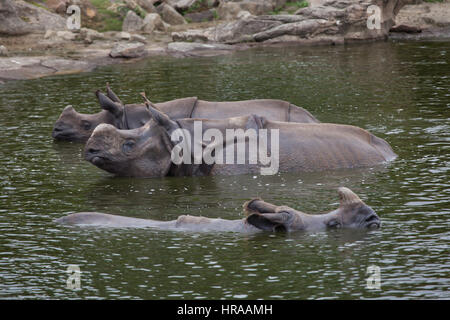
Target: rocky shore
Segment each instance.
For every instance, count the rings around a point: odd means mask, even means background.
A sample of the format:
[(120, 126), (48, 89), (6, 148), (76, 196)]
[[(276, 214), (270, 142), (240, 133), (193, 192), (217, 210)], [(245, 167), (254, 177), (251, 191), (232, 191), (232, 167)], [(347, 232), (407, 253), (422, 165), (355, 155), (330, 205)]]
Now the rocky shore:
[[(39, 0), (26, 2), (21, 0), (1, 0), (0, 6), (0, 81), (41, 78), (45, 76), (89, 71), (99, 66), (115, 63), (129, 63), (146, 57), (158, 55), (172, 55), (177, 57), (222, 55), (256, 46), (292, 43), (303, 45), (334, 45), (354, 42), (383, 40), (388, 38), (405, 39), (450, 38), (450, 0), (428, 2), (405, 0), (321, 0), (299, 1), (271, 0)], [(69, 8), (74, 5), (81, 9), (81, 27), (69, 31), (68, 18), (74, 15)], [(381, 14), (378, 28), (368, 28), (372, 5), (376, 5)]]

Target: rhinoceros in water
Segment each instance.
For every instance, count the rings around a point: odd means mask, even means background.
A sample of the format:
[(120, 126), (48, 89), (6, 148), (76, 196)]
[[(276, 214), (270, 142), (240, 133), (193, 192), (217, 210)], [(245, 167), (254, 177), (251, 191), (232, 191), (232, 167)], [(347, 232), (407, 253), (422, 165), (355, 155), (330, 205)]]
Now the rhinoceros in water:
[[(155, 103), (154, 106), (174, 119), (191, 118), (221, 119), (252, 114), (257, 114), (271, 120), (307, 123), (315, 123), (320, 122), (306, 110), (283, 100), (262, 99), (230, 102), (212, 102), (200, 100), (194, 96), (160, 103)], [(57, 140), (78, 141), (83, 142), (87, 140), (98, 125), (102, 123), (110, 124), (120, 129), (134, 129), (143, 126), (151, 117), (144, 104), (123, 104), (107, 84), (106, 96), (99, 91), (95, 92), (100, 105), (103, 110), (95, 114), (83, 114), (76, 112), (72, 106), (66, 106), (53, 128), (52, 137)]]
[[(394, 159), (396, 155), (386, 141), (373, 135), (365, 130), (355, 126), (323, 123), (292, 123), (273, 121), (254, 115), (217, 120), (205, 119), (185, 119), (173, 120), (160, 111), (148, 105), (153, 118), (142, 127), (131, 130), (121, 130), (112, 125), (102, 124), (95, 129), (85, 146), (85, 159), (100, 168), (114, 174), (121, 176), (146, 177), (247, 174), (252, 173), (273, 174), (277, 172), (299, 172), (372, 166)], [(259, 149), (251, 148), (255, 141)]]
[(381, 224), (380, 219), (373, 209), (364, 203), (357, 195), (347, 188), (342, 187), (338, 189), (340, 200), (340, 207), (328, 213), (311, 215), (285, 206), (278, 206), (265, 202), (260, 199), (254, 199), (245, 203), (244, 207), (247, 217), (243, 219), (233, 220), (201, 217), (186, 215), (179, 216), (177, 220), (167, 221), (161, 221), (120, 216), (94, 212), (79, 212), (57, 219), (56, 222), (62, 224), (125, 228), (152, 228), (168, 230), (193, 231), (203, 231), (208, 232), (221, 231), (244, 232), (271, 231), (285, 231), (289, 232), (301, 230), (310, 231), (323, 230), (329, 228), (343, 228), (366, 229), (379, 228)]

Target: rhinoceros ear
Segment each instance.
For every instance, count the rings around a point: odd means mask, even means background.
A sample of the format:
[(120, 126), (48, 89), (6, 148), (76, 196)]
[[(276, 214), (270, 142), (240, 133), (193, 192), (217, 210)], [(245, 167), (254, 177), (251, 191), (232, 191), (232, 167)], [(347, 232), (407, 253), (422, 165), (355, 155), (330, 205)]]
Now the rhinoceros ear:
[(97, 90), (96, 93), (99, 103), (102, 108), (103, 109), (108, 111), (112, 113), (115, 117), (119, 117), (122, 115), (123, 111), (123, 106), (119, 103), (113, 101), (108, 97), (103, 94), (100, 90)]
[(267, 213), (261, 214), (255, 213), (251, 214), (246, 218), (246, 222), (261, 230), (274, 232), (277, 231), (286, 231), (285, 225), (281, 222), (284, 220), (283, 211), (279, 213)]
[(110, 87), (108, 81), (106, 84), (106, 92), (108, 97), (113, 101), (118, 103), (123, 106), (123, 104), (116, 94), (114, 93)]
[(148, 109), (152, 117), (160, 126), (164, 127), (166, 131), (170, 134), (175, 130), (179, 128), (175, 121), (171, 120), (166, 114), (161, 111), (160, 111), (153, 106), (148, 102), (146, 102), (147, 109)]

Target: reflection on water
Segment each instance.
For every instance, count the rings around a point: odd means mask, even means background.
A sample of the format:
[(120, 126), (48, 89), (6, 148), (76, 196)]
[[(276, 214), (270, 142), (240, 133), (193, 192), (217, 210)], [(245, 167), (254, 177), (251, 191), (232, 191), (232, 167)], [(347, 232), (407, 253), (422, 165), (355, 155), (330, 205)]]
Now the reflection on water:
[[(436, 42), (403, 42), (333, 47), (258, 49), (223, 57), (178, 59), (158, 57), (132, 65), (108, 67), (89, 74), (70, 75), (5, 84), (0, 89), (0, 204), (0, 298), (141, 298), (145, 299), (184, 298), (200, 299), (211, 298), (281, 298), (285, 299), (364, 298), (449, 298), (450, 268), (448, 255), (449, 231), (449, 143), (450, 89), (448, 68), (450, 44)], [(309, 110), (321, 121), (358, 125), (387, 140), (400, 157), (392, 163), (374, 168), (290, 175), (145, 179), (115, 178), (82, 160), (82, 145), (71, 143), (54, 143), (50, 136), (52, 125), (65, 105), (72, 104), (78, 111), (92, 113), (100, 110), (92, 93), (108, 81), (126, 103), (140, 101), (138, 92), (145, 90), (154, 102), (194, 95), (206, 100), (240, 100), (256, 98), (276, 98), (290, 101)], [(150, 230), (112, 230), (58, 226), (52, 220), (76, 211), (98, 211), (137, 217), (167, 220), (186, 214), (235, 219), (244, 217), (240, 206), (251, 197), (259, 196), (269, 202), (288, 205), (307, 212), (325, 212), (338, 207), (336, 188), (345, 185), (353, 190), (381, 216), (383, 229), (371, 231), (339, 231), (281, 234), (188, 233)], [(81, 290), (73, 291), (66, 288), (68, 264), (78, 264), (82, 270)], [(381, 290), (366, 289), (367, 269), (371, 264), (381, 267)]]

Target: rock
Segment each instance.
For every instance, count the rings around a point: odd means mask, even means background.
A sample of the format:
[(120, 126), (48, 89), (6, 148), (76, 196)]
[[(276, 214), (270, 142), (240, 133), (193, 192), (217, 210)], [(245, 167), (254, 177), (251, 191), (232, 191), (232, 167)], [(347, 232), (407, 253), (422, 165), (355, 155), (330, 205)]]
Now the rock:
[(0, 56), (8, 56), (8, 51), (6, 47), (4, 45), (0, 45)]
[(213, 56), (231, 53), (235, 50), (234, 46), (223, 44), (207, 44), (187, 42), (173, 42), (168, 44), (168, 52), (176, 56)]
[(173, 8), (179, 11), (185, 11), (187, 10), (196, 3), (202, 0), (180, 0), (175, 3), (174, 2)]
[(65, 14), (68, 6), (69, 2), (68, 0), (46, 0), (46, 2), (45, 3), (48, 8), (54, 11), (59, 14)]
[(150, 13), (148, 14), (147, 14), (143, 22), (143, 26), (142, 31), (145, 33), (151, 33), (155, 30), (164, 31), (166, 31), (166, 28), (159, 14), (155, 13)]
[(49, 39), (56, 36), (56, 31), (52, 30), (47, 30), (44, 36), (44, 39)]
[(210, 29), (193, 29), (182, 32), (172, 32), (171, 36), (173, 41), (178, 42), (207, 42), (214, 41), (214, 34), (210, 32), (213, 31), (209, 28)]
[(73, 73), (87, 70), (91, 69), (89, 63), (82, 61), (69, 59), (57, 58), (55, 57), (51, 58), (52, 57), (44, 59), (41, 63), (41, 65), (52, 69), (56, 70), (56, 74), (62, 74)]
[(136, 34), (132, 34), (130, 40), (131, 41), (139, 42), (141, 43), (145, 43), (143, 44), (147, 43), (147, 41), (146, 37)]
[(34, 79), (49, 75), (75, 73), (85, 71), (89, 71), (93, 69), (93, 65), (83, 61), (59, 58), (57, 57), (47, 56), (45, 57), (22, 57), (0, 58), (0, 79), (13, 80)]
[(150, 0), (137, 0), (137, 4), (143, 9), (147, 12), (150, 13), (156, 13), (156, 9), (153, 2)]
[(25, 2), (21, 0), (0, 0), (0, 34), (11, 36), (21, 35), (31, 33), (43, 33), (47, 30), (51, 29), (56, 30), (64, 30), (66, 25), (66, 19), (47, 10)]
[(243, 10), (239, 12), (236, 17), (238, 19), (245, 19), (252, 16), (252, 14), (248, 11)]
[(157, 7), (158, 11), (161, 16), (162, 20), (171, 25), (176, 25), (185, 24), (187, 23), (183, 16), (178, 13), (174, 8), (164, 3)]
[(106, 36), (103, 34), (95, 30), (87, 28), (81, 28), (79, 32), (80, 38), (80, 39), (84, 41), (85, 43), (90, 44), (94, 42), (94, 40), (102, 40), (106, 39)]
[(110, 57), (115, 58), (137, 58), (143, 56), (145, 53), (145, 45), (141, 43), (118, 43), (111, 51), (109, 55)]
[(437, 30), (441, 28), (445, 28), (450, 26), (450, 4), (448, 0), (443, 2), (426, 2), (413, 5), (406, 5), (400, 9), (395, 19), (397, 26), (404, 25), (422, 29), (423, 31), (430, 30)]
[(69, 41), (76, 40), (77, 36), (77, 34), (69, 31), (57, 31), (56, 33), (56, 37), (61, 39)]
[(236, 18), (240, 11), (247, 11), (254, 15), (261, 15), (267, 13), (271, 11), (275, 8), (274, 4), (270, 1), (243, 1), (241, 2), (221, 2), (217, 10), (218, 14), (221, 19), (228, 20), (232, 20)]
[(86, 7), (85, 13), (87, 17), (91, 19), (95, 18), (97, 14), (96, 10), (90, 7), (88, 7), (87, 9)]
[[(221, 24), (217, 26), (202, 30), (189, 31), (172, 34), (173, 39), (179, 41), (189, 41), (194, 38), (207, 42), (223, 42), (230, 43), (271, 41), (269, 42), (286, 41), (296, 41), (310, 44), (315, 43), (342, 43), (363, 40), (370, 40), (385, 39), (394, 22), (395, 15), (404, 4), (404, 0), (330, 0), (313, 8), (309, 7), (298, 10), (295, 15), (271, 15), (249, 16), (233, 21)], [(367, 22), (369, 17), (367, 10), (370, 5), (377, 5), (381, 10), (381, 19), (379, 28), (368, 28)], [(247, 2), (239, 2), (239, 7), (233, 2), (222, 2), (221, 6), (228, 4), (234, 8), (242, 8), (242, 4)], [(225, 14), (239, 15), (234, 11), (226, 11)]]
[(225, 20), (233, 20), (238, 14), (242, 10), (239, 4), (238, 3), (230, 2), (221, 2), (217, 10), (218, 15), (220, 19)]
[(117, 38), (121, 40), (130, 40), (131, 38), (131, 34), (127, 32), (120, 32), (117, 34)]
[(129, 32), (133, 32), (140, 31), (142, 28), (144, 24), (143, 19), (138, 16), (134, 11), (130, 10), (129, 10), (123, 22), (122, 29), (124, 31)]
[(119, 32), (117, 36), (120, 40), (130, 40), (131, 38), (131, 33), (127, 32)]

